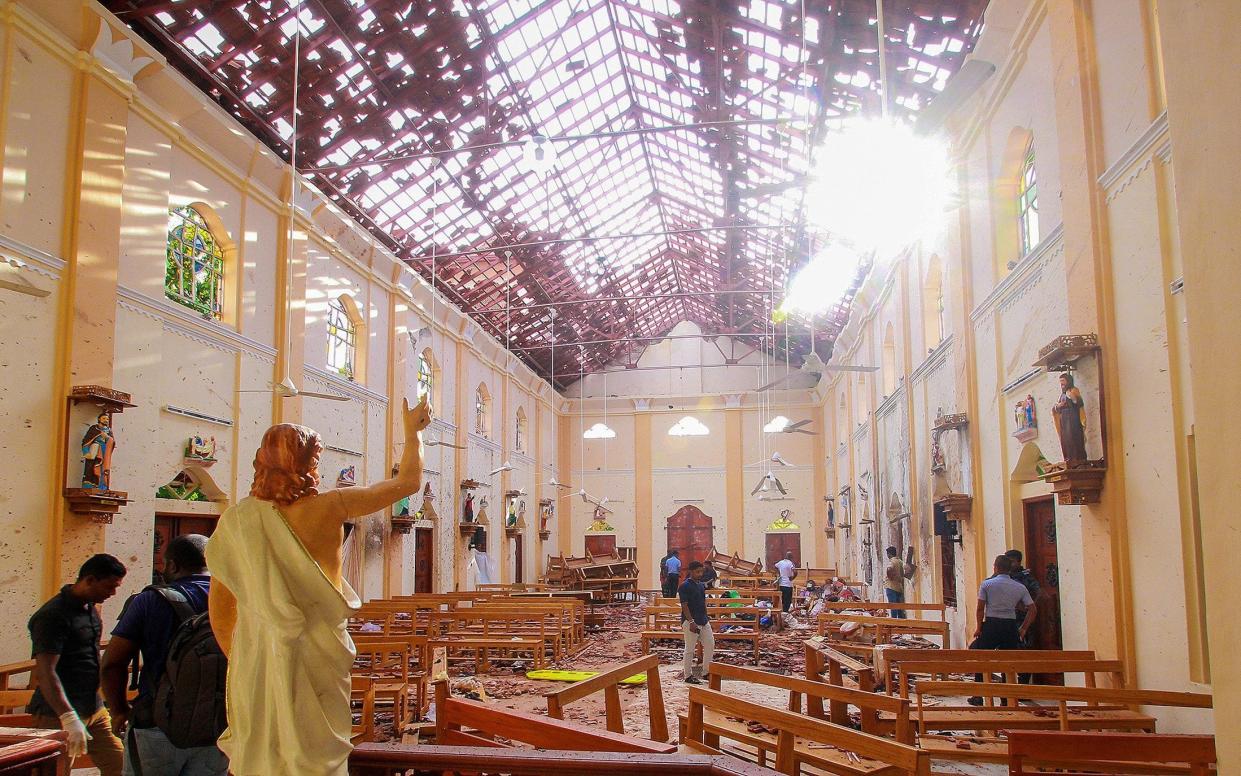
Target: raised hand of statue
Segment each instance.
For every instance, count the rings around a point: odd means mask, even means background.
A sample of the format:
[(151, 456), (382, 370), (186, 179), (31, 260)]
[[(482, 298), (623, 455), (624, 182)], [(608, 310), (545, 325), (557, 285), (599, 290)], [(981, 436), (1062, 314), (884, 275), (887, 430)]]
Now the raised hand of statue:
[(406, 436), (408, 438), (428, 427), (431, 421), (432, 413), (428, 396), (424, 395), (417, 405), (411, 409), (408, 403), (408, 399), (403, 399), (403, 417)]

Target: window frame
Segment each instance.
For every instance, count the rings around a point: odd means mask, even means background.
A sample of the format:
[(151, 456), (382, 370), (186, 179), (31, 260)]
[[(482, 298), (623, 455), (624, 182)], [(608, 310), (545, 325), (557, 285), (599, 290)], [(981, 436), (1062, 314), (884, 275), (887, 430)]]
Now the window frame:
[(1036, 173), (1034, 148), (1032, 140), (1027, 146), (1019, 172), (1017, 183), (1017, 195), (1016, 200), (1020, 256), (1027, 256), (1038, 244), (1040, 239), (1038, 209), (1038, 182)]
[[(350, 381), (355, 381), (357, 374), (358, 332), (359, 326), (352, 316), (343, 295), (329, 301), (325, 320), (326, 332), (326, 365), (328, 371)], [(344, 353), (344, 364), (334, 363), (334, 354)], [(343, 326), (334, 318), (344, 322)]]
[[(164, 294), (166, 298), (197, 313), (205, 319), (218, 322), (223, 320), (225, 273), (225, 253), (220, 238), (212, 229), (204, 215), (192, 205), (168, 208), (168, 225), (165, 237), (165, 267)], [(204, 246), (203, 253), (209, 260), (207, 271), (209, 277), (214, 276), (215, 282), (211, 302), (198, 302), (200, 284), (193, 269), (199, 261), (194, 241), (185, 239), (185, 231), (188, 226), (206, 235), (210, 242), (210, 246)], [(179, 275), (176, 286), (170, 286), (170, 278), (175, 270), (179, 273), (185, 271), (187, 261), (191, 270), (189, 295), (184, 294), (183, 276)], [(195, 249), (195, 254), (187, 254), (177, 247)], [(173, 219), (181, 219), (179, 224)]]

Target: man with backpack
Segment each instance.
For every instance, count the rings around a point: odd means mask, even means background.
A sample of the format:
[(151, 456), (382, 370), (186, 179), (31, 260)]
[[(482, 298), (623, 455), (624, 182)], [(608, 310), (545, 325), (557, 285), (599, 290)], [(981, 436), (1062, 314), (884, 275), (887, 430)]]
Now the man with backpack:
[[(102, 690), (111, 714), (115, 732), (125, 740), (124, 776), (228, 776), (228, 759), (214, 744), (225, 727), (224, 697), (226, 661), (214, 639), (206, 613), (210, 580), (205, 561), (206, 536), (193, 534), (175, 537), (166, 547), (164, 577), (168, 584), (149, 586), (127, 602), (115, 626), (102, 663)], [(131, 709), (126, 697), (126, 669), (139, 651), (143, 657), (137, 696)]]

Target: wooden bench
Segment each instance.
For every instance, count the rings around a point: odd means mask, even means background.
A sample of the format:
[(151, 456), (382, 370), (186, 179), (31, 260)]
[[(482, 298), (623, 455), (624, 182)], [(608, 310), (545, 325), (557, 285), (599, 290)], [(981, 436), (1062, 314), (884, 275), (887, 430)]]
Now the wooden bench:
[(1031, 776), (1048, 773), (1048, 769), (1070, 770), (1074, 773), (1160, 773), (1175, 772), (1169, 766), (1180, 765), (1175, 771), (1193, 776), (1207, 776), (1214, 773), (1217, 761), (1214, 737), (1209, 735), (1189, 735), (1014, 731), (1008, 739), (1008, 760), (1010, 776)]
[(950, 645), (949, 623), (942, 620), (924, 620), (908, 618), (900, 618), (854, 613), (845, 611), (837, 612), (821, 612), (818, 618), (818, 634), (824, 635), (846, 623), (852, 622), (861, 624), (863, 628), (869, 627), (875, 630), (873, 644), (889, 644), (893, 637), (900, 635), (937, 636), (941, 639), (941, 647), (946, 647)]
[[(850, 726), (848, 709), (850, 705), (858, 707), (862, 731), (879, 735), (879, 712), (891, 713), (896, 718), (895, 737), (898, 742), (912, 745), (914, 741), (914, 730), (910, 720), (910, 701), (823, 682), (778, 674), (761, 670), (718, 663), (713, 663), (709, 669), (708, 682), (711, 689), (720, 691), (724, 680), (767, 686), (787, 690), (789, 694), (788, 711), (802, 714), (802, 698), (805, 698), (806, 714), (817, 719), (826, 719), (838, 725)], [(829, 714), (824, 714), (824, 700), (828, 703)]]
[[(1089, 666), (1095, 659), (1095, 652), (1088, 650), (1071, 651), (1061, 650), (979, 650), (955, 649), (933, 650), (895, 647), (888, 647), (882, 651), (884, 666), (877, 668), (877, 678), (884, 680), (888, 693), (897, 692), (903, 697), (909, 697), (911, 676), (924, 675), (934, 678), (964, 674), (987, 673), (978, 663), (991, 664), (990, 673), (1002, 674), (1009, 682), (1016, 682), (1020, 673), (1064, 673), (1056, 670), (1043, 670), (1044, 666), (1066, 663), (1076, 666)], [(1087, 674), (1084, 680), (1087, 686), (1094, 686), (1097, 672), (1105, 673), (1120, 686), (1123, 682), (1119, 661), (1111, 661), (1105, 665), (1097, 666), (1093, 670), (1075, 669)]]
[(563, 721), (563, 707), (575, 701), (601, 691), (605, 694), (606, 729), (615, 733), (625, 733), (618, 683), (627, 678), (645, 672), (648, 703), (649, 736), (652, 741), (666, 742), (669, 736), (659, 672), (660, 662), (658, 656), (648, 655), (605, 670), (593, 677), (577, 682), (557, 691), (545, 693), (549, 717)]
[[(755, 607), (739, 607), (728, 605), (710, 605), (706, 607), (711, 623), (714, 639), (718, 641), (742, 641), (750, 644), (754, 663), (760, 663), (760, 636), (759, 617), (771, 611)], [(684, 633), (681, 626), (679, 606), (649, 606), (644, 609), (645, 625), (640, 635), (643, 652), (650, 653), (652, 642), (664, 639), (684, 641)], [(725, 627), (730, 628), (728, 632), (722, 631)], [(753, 619), (741, 619), (746, 615)]]
[[(515, 606), (487, 602), (444, 616), (435, 617), (441, 622), (453, 621), (448, 635), (454, 634), (473, 635), (472, 631), (477, 631), (484, 635), (510, 635), (538, 637), (543, 639), (547, 656), (554, 662), (568, 656), (570, 643), (575, 642), (572, 622), (565, 622), (563, 605), (541, 606)], [(482, 615), (479, 619), (474, 619), (475, 614)]]
[(714, 754), (727, 752), (739, 757), (748, 754), (731, 747), (726, 750), (721, 747), (721, 738), (752, 749), (759, 765), (765, 764), (768, 752), (774, 754), (774, 769), (781, 773), (794, 775), (803, 773), (803, 764), (820, 772), (853, 776), (896, 776), (900, 774), (930, 775), (930, 755), (911, 746), (789, 711), (752, 704), (711, 689), (691, 686), (682, 742), (689, 749)]
[(355, 644), (356, 656), (351, 675), (369, 679), (372, 710), (372, 718), (379, 707), (390, 708), (393, 714), (393, 733), (399, 735), (404, 726), (414, 719), (410, 677), (411, 645), (406, 641), (365, 641)]
[[(64, 736), (62, 732), (36, 729), (4, 728), (0, 733), (0, 776), (65, 776), (68, 772), (68, 760)], [(78, 758), (79, 764), (85, 758)]]
[(472, 610), (495, 612), (511, 612), (548, 615), (549, 619), (548, 625), (558, 631), (561, 644), (560, 651), (563, 656), (577, 652), (584, 646), (585, 636), (586, 606), (579, 601), (570, 600), (564, 601), (547, 600), (537, 601), (503, 598), (494, 598), (489, 601), (473, 604)]
[(363, 744), (352, 751), (349, 760), (349, 773), (353, 776), (389, 776), (395, 773), (502, 773), (514, 776), (547, 776), (551, 774), (607, 774), (611, 776), (651, 776), (656, 773), (671, 776), (775, 776), (775, 771), (726, 756), (593, 752), (587, 761), (576, 751), (512, 749), (424, 745)]
[(14, 687), (13, 682), (16, 677), (25, 675), (27, 680), (25, 686), (27, 688), (34, 688), (33, 672), (36, 664), (34, 660), (24, 660), (16, 662), (0, 665), (0, 690), (24, 689), (20, 687)]
[(845, 686), (845, 671), (852, 673), (857, 689), (866, 692), (874, 692), (876, 685), (873, 667), (858, 659), (843, 652), (820, 638), (813, 638), (804, 642), (805, 666), (805, 677), (813, 681), (821, 681), (825, 679), (828, 683), (838, 686)]
[(609, 731), (602, 731), (528, 713), (505, 709), (473, 701), (451, 697), (446, 682), (438, 680), (435, 684), (436, 722), (436, 743), (440, 745), (502, 747), (506, 744), (495, 740), (499, 737), (539, 748), (596, 752), (670, 753), (678, 749), (675, 745), (647, 740)]
[(431, 647), (449, 646), (450, 651), (460, 651), (468, 642), (479, 662), (479, 672), (487, 672), (490, 652), (494, 648), (502, 654), (529, 653), (529, 658), (536, 668), (543, 668), (549, 647), (556, 656), (560, 638), (559, 623), (550, 621), (547, 612), (514, 612), (468, 608), (434, 613), (429, 630)]

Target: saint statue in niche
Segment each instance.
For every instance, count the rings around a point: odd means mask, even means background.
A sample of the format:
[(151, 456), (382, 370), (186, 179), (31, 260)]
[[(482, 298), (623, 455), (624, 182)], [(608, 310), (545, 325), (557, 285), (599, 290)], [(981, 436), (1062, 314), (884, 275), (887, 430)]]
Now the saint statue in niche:
[(1059, 376), (1061, 395), (1053, 408), (1055, 425), (1060, 441), (1065, 463), (1071, 468), (1084, 464), (1087, 459), (1085, 444), (1085, 416), (1084, 401), (1070, 373), (1066, 372)]
[(81, 441), (81, 450), (83, 465), (82, 488), (106, 491), (110, 489), (110, 467), (112, 455), (117, 443), (111, 424), (110, 413), (104, 412), (97, 416), (96, 423), (89, 426)]
[(431, 410), (425, 398), (412, 410), (405, 401), (402, 415), (406, 441), (398, 475), (375, 484), (320, 491), (319, 463), (323, 445), (320, 435), (305, 426), (282, 423), (267, 429), (254, 459), (254, 480), (249, 496), (224, 512), (206, 549), (213, 579), (208, 603), (212, 628), (228, 662), (227, 701), (228, 728), (217, 743), (229, 758), (232, 774), (316, 774), (320, 776), (346, 776), (351, 745), (350, 672), (356, 653), (345, 622), (362, 603), (343, 575), (343, 546), (350, 520), (374, 513), (418, 491), (421, 484), (422, 456), (420, 432), (430, 424)]
[(587, 530), (590, 532), (610, 532), (616, 530), (606, 521), (606, 512), (602, 507), (596, 506), (593, 513), (593, 521)]
[(933, 430), (931, 436), (931, 473), (938, 473), (946, 470), (946, 461), (940, 441), (941, 431), (937, 430)]
[(466, 523), (474, 522), (473, 495), (469, 493), (467, 493), (464, 503), (462, 521)]
[(508, 513), (505, 520), (505, 524), (506, 528), (515, 528), (517, 525), (517, 515), (515, 509), (515, 501), (510, 501)]

